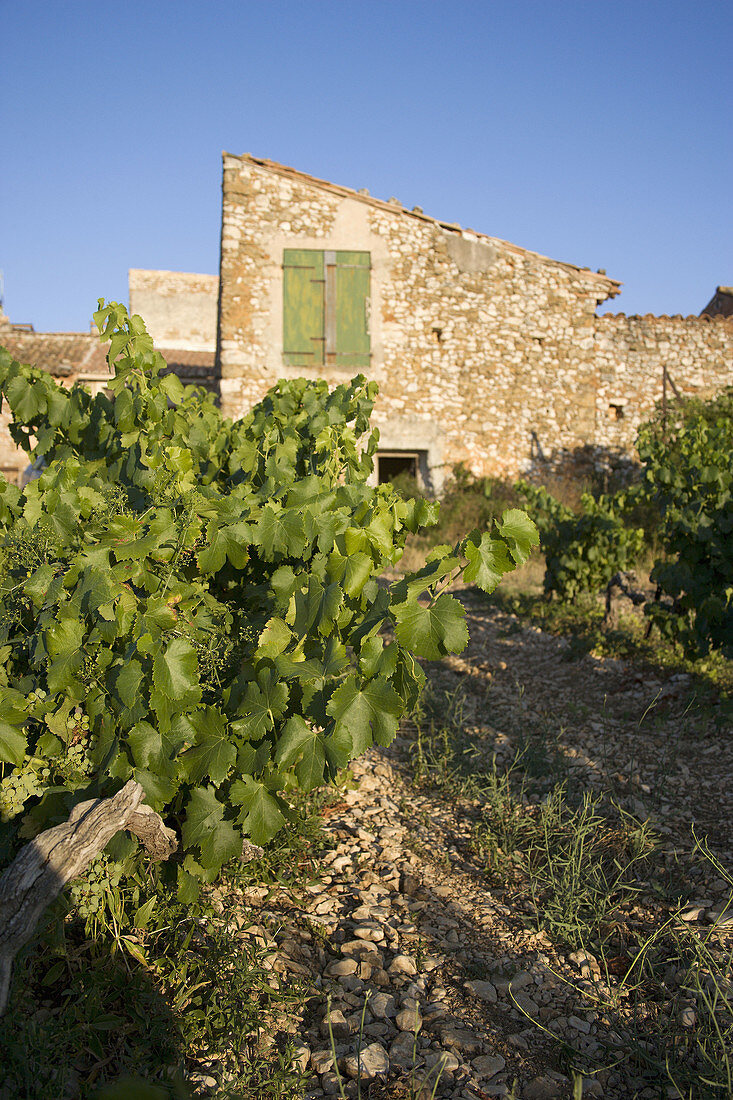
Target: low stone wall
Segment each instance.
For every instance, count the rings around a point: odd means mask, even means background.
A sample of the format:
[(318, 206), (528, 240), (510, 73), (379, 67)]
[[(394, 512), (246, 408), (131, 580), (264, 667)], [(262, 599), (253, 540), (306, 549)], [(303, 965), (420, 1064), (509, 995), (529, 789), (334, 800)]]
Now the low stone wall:
[(583, 441), (571, 436), (535, 450), (528, 470), (539, 480), (547, 473), (585, 478), (593, 474), (620, 468), (635, 458), (635, 441), (639, 427), (653, 415), (662, 402), (665, 391), (664, 371), (667, 371), (666, 398), (671, 402), (676, 395), (708, 397), (733, 384), (733, 318), (722, 316), (628, 316), (621, 314), (605, 314), (595, 320), (591, 381), (594, 399), (588, 410), (594, 425), (592, 439)]

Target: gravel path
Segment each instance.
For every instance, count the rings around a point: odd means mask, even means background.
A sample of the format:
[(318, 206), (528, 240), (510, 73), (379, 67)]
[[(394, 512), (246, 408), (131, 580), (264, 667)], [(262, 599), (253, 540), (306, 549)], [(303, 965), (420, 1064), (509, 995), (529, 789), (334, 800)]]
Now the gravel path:
[[(253, 887), (244, 892), (244, 909), (254, 921), (239, 933), (272, 947), (271, 964), (281, 984), (300, 979), (313, 991), (303, 1016), (287, 1021), (299, 1064), (314, 1074), (308, 1098), (339, 1095), (339, 1071), (346, 1095), (369, 1097), (431, 1097), (473, 1100), (513, 1095), (524, 1100), (573, 1096), (572, 1083), (563, 1072), (560, 1039), (595, 1064), (613, 1067), (620, 1016), (594, 999), (610, 993), (592, 956), (553, 944), (512, 892), (493, 885), (471, 846), (470, 806), (454, 805), (414, 787), (407, 762), (409, 739), (400, 736), (388, 750), (373, 750), (352, 766), (357, 786), (329, 809), (326, 824), (332, 843), (321, 882), (295, 894)], [(687, 677), (658, 678), (613, 660), (568, 660), (568, 641), (547, 635), (491, 608), (469, 592), (465, 594), (472, 643), (464, 656), (430, 667), (435, 687), (453, 693), (460, 684), (464, 702), (463, 722), (478, 744), (508, 763), (521, 744), (536, 746), (552, 764), (551, 785), (559, 768), (569, 785), (612, 791), (625, 809), (642, 819), (651, 816), (662, 839), (662, 855), (673, 861), (678, 850), (689, 850), (693, 822), (727, 866), (733, 866), (733, 755), (729, 730), (714, 727), (715, 713), (694, 704), (694, 683)], [(684, 918), (691, 927), (720, 923), (727, 884), (702, 871)], [(582, 1096), (619, 1100), (666, 1095), (610, 1068), (584, 1079)], [(659, 927), (670, 912), (652, 896), (640, 898), (640, 922)]]
[(658, 829), (689, 848), (692, 825), (729, 867), (733, 862), (733, 725), (708, 698), (710, 694), (687, 674), (658, 674), (637, 668), (629, 662), (589, 656), (572, 660), (572, 639), (550, 635), (535, 627), (519, 627), (516, 619), (491, 608), (470, 589), (462, 594), (469, 614), (470, 644), (462, 659), (445, 661), (438, 677), (446, 678), (445, 665), (464, 678), (471, 673), (469, 695), (475, 715), (488, 717), (491, 726), (509, 738), (510, 753), (521, 736), (546, 742), (559, 755), (563, 770), (583, 786), (612, 792), (624, 807), (641, 819), (649, 817)]

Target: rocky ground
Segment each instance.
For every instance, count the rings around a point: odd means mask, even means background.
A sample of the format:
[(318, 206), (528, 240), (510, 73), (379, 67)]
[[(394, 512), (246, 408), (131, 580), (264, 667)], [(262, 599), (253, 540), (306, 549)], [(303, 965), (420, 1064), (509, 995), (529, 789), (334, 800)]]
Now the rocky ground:
[[(414, 784), (409, 729), (387, 750), (373, 751), (353, 765), (355, 787), (328, 808), (326, 828), (332, 843), (320, 881), (296, 893), (253, 886), (245, 891), (240, 934), (271, 948), (270, 962), (282, 985), (299, 980), (311, 991), (304, 1011), (284, 1024), (295, 1041), (297, 1062), (312, 1075), (307, 1097), (338, 1095), (373, 1097), (449, 1097), (474, 1100), (503, 1095), (532, 1100), (579, 1095), (568, 1066), (587, 1066), (581, 1096), (614, 1099), (681, 1095), (618, 1064), (626, 1033), (625, 992), (613, 968), (540, 932), (525, 891), (491, 872), (473, 844), (472, 806)], [(733, 747), (716, 710), (700, 702), (690, 678), (638, 671), (624, 662), (586, 657), (569, 661), (569, 641), (525, 626), (466, 592), (471, 643), (465, 655), (431, 667), (435, 688), (463, 696), (462, 725), (487, 757), (496, 752), (501, 767), (522, 751), (533, 761), (532, 800), (561, 778), (569, 788), (591, 788), (614, 796), (623, 811), (655, 824), (660, 865), (671, 870), (690, 848), (693, 823), (725, 866), (733, 868)], [(722, 950), (728, 936), (727, 883), (709, 864), (686, 865), (688, 895), (674, 922), (713, 933)], [(627, 919), (641, 929), (660, 928), (676, 906), (652, 891), (642, 894)], [(660, 1023), (695, 1028), (695, 1010), (683, 1003), (671, 1022), (657, 1004)]]

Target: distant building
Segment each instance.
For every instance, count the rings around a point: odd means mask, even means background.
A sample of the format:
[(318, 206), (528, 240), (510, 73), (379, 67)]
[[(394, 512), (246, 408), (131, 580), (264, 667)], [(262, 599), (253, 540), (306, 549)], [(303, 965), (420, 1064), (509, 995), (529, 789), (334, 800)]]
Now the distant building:
[[(155, 299), (155, 287), (159, 290), (159, 301), (171, 300), (174, 306), (171, 312), (174, 318), (181, 303), (169, 294), (171, 286), (179, 288), (190, 278), (206, 290), (213, 303), (214, 324), (208, 317), (208, 331), (204, 326), (205, 309), (191, 311), (193, 322), (190, 332), (181, 333), (171, 324), (157, 330), (164, 337), (157, 344), (170, 369), (186, 384), (196, 384), (218, 393), (218, 378), (215, 362), (215, 324), (218, 277), (176, 273), (174, 279), (166, 280), (167, 272), (130, 272), (130, 294), (133, 301), (140, 296), (141, 283), (147, 287), (143, 302), (149, 313), (159, 321), (162, 309)], [(47, 371), (65, 386), (79, 381), (94, 393), (106, 387), (110, 377), (106, 357), (107, 345), (100, 342), (97, 331), (61, 333), (37, 333), (31, 324), (13, 324), (0, 309), (0, 347), (6, 347), (14, 358)], [(8, 431), (9, 411), (4, 402), (0, 418), (0, 473), (8, 480), (16, 482), (27, 465), (27, 457), (14, 445)], [(138, 279), (140, 275), (151, 276), (147, 279)]]
[(733, 317), (733, 287), (718, 286), (714, 296), (701, 312), (701, 315)]

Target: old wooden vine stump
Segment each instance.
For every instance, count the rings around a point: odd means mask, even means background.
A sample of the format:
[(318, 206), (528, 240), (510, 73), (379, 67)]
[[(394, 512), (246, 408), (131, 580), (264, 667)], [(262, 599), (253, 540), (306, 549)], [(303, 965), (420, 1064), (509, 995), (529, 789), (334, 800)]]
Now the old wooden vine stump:
[(90, 800), (75, 806), (66, 822), (45, 831), (26, 844), (0, 878), (0, 1015), (6, 1008), (13, 961), (19, 950), (30, 938), (43, 912), (71, 880), (82, 874), (118, 831), (126, 830), (138, 837), (152, 860), (166, 859), (177, 848), (177, 840), (172, 830), (165, 826), (160, 816), (143, 802), (144, 790), (135, 780), (131, 780), (111, 798)]

